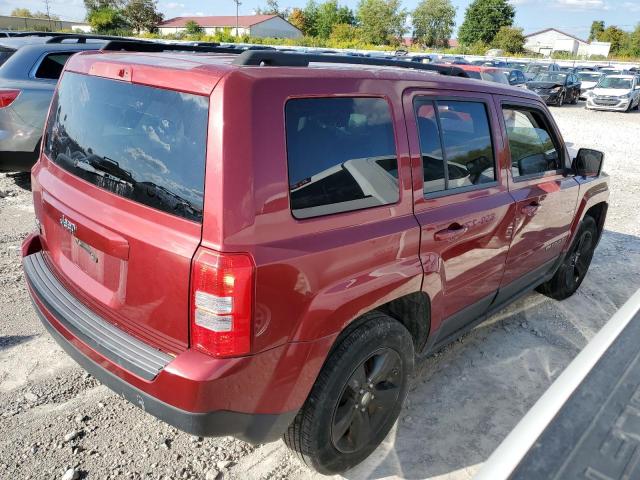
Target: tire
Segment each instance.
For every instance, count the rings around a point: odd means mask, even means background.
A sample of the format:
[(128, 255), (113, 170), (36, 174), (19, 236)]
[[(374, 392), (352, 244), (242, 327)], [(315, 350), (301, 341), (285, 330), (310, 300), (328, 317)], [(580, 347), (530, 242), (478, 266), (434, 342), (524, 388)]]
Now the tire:
[(578, 102), (579, 97), (579, 93), (575, 92), (573, 98), (571, 102), (572, 105), (576, 105)]
[(565, 98), (565, 93), (563, 92), (558, 96), (557, 106), (560, 107), (564, 104)]
[(283, 436), (284, 443), (294, 451), (303, 463), (323, 474), (335, 474), (346, 470), (358, 464), (373, 452), (384, 439), (398, 417), (407, 392), (408, 380), (414, 366), (414, 353), (412, 337), (404, 326), (392, 318), (380, 312), (370, 312), (363, 317), (364, 322), (346, 334), (337, 343), (327, 359), (305, 403)]
[(598, 236), (596, 221), (590, 216), (585, 216), (581, 223), (577, 234), (562, 263), (552, 278), (547, 282), (539, 286), (537, 290), (541, 293), (556, 300), (563, 300), (574, 294), (580, 286), (586, 275), (592, 259)]

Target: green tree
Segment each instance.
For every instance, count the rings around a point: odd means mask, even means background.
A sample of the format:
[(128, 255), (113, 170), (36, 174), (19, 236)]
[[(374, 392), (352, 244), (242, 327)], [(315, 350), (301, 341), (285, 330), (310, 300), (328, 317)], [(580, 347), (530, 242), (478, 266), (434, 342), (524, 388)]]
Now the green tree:
[(92, 11), (88, 16), (88, 21), (94, 32), (102, 34), (118, 34), (128, 29), (128, 25), (120, 10), (106, 7)]
[(339, 7), (337, 0), (327, 0), (327, 1), (319, 5), (315, 19), (315, 31), (317, 36), (321, 38), (329, 38), (335, 25), (340, 24), (354, 24), (354, 16), (351, 10), (347, 7)]
[(203, 33), (203, 28), (196, 22), (192, 20), (190, 20), (185, 23), (185, 32), (189, 35), (198, 35)]
[(607, 42), (611, 42), (611, 48), (610, 52), (613, 54), (617, 54), (620, 53), (621, 47), (626, 43), (628, 34), (624, 31), (615, 26), (609, 26), (601, 33), (599, 37), (599, 41)]
[(108, 9), (115, 10), (119, 10), (125, 7), (125, 0), (84, 0), (84, 3), (87, 14), (87, 18), (88, 20), (92, 13), (98, 10)]
[(138, 34), (144, 31), (152, 32), (156, 30), (159, 23), (163, 20), (163, 16), (157, 9), (157, 4), (155, 0), (130, 0), (122, 12), (125, 19), (134, 30)]
[(605, 29), (605, 22), (601, 20), (595, 20), (597, 21), (593, 21), (590, 29), (590, 33), (588, 39), (590, 41), (597, 40), (595, 41), (599, 40), (599, 37)]
[(493, 40), (500, 28), (504, 26), (512, 26), (515, 13), (514, 7), (506, 0), (473, 0), (465, 12), (464, 20), (459, 30), (458, 39), (462, 45), (469, 45), (479, 42), (490, 44)]
[(407, 12), (401, 8), (400, 0), (360, 0), (357, 9), (356, 15), (361, 32), (362, 39), (368, 43), (380, 45), (385, 44), (398, 44), (406, 30), (405, 24)]
[(525, 37), (521, 28), (510, 27), (502, 26), (494, 38), (492, 45), (495, 48), (500, 49), (510, 54), (516, 54), (524, 51), (524, 45), (526, 41)]
[(338, 45), (352, 44), (356, 44), (359, 39), (359, 30), (356, 26), (349, 24), (344, 23), (340, 23), (335, 25), (333, 29), (329, 38), (333, 42)]
[(422, 0), (417, 6), (412, 15), (412, 20), (414, 31), (413, 35), (416, 42), (422, 45), (430, 47), (448, 47), (448, 43), (455, 24), (455, 19), (456, 9), (452, 4), (450, 0)]
[(309, 0), (302, 11), (305, 27), (302, 32), (306, 35), (314, 37), (317, 36), (317, 20), (319, 13), (319, 7), (315, 0)]
[(12, 16), (23, 17), (32, 18), (33, 16), (31, 12), (28, 8), (16, 8), (11, 11), (10, 15)]
[(255, 13), (261, 15), (278, 15), (286, 19), (289, 15), (289, 8), (281, 9), (279, 5), (278, 0), (266, 0), (266, 6), (261, 8), (260, 7), (255, 10)]

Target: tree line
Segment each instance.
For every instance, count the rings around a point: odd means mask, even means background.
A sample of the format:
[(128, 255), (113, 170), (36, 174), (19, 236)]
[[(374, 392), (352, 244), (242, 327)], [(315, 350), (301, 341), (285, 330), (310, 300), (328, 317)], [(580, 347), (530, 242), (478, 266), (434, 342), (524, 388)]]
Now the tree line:
[(589, 38), (590, 41), (599, 41), (611, 43), (611, 54), (615, 56), (624, 57), (631, 57), (636, 58), (640, 57), (640, 24), (638, 24), (634, 30), (630, 32), (625, 31), (613, 25), (605, 26), (605, 22), (601, 20), (592, 21)]
[[(305, 36), (333, 40), (340, 43), (360, 43), (397, 46), (401, 44), (405, 36), (410, 33), (413, 43), (424, 47), (437, 48), (447, 48), (455, 26), (456, 8), (450, 0), (421, 0), (413, 11), (409, 11), (403, 8), (400, 0), (360, 0), (354, 11), (335, 0), (327, 0), (319, 4), (316, 0), (309, 0), (304, 8), (280, 9), (277, 0), (267, 0), (265, 8), (259, 8), (258, 13), (280, 15), (302, 31)], [(522, 30), (513, 26), (516, 9), (506, 0), (474, 0), (466, 10), (464, 21), (460, 27), (458, 39), (461, 44), (475, 50), (485, 50), (490, 47), (500, 48), (510, 53), (523, 52), (524, 40)], [(410, 14), (412, 29), (407, 28), (407, 19)]]

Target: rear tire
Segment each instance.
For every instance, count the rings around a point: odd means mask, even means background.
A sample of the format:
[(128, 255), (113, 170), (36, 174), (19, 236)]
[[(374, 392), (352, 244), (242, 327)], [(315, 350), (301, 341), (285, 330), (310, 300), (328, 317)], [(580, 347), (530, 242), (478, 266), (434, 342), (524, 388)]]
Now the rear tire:
[(561, 265), (551, 279), (537, 288), (538, 292), (557, 300), (563, 300), (573, 295), (580, 286), (588, 271), (595, 249), (598, 234), (596, 222), (591, 216), (585, 216), (581, 223), (577, 234)]
[(573, 98), (571, 102), (572, 105), (576, 105), (578, 102), (579, 97), (579, 93), (575, 92)]
[(414, 366), (414, 353), (412, 337), (404, 326), (392, 318), (380, 312), (370, 312), (364, 316), (365, 321), (339, 340), (327, 359), (305, 403), (283, 437), (285, 444), (294, 451), (303, 463), (323, 474), (335, 474), (346, 470), (358, 464), (373, 452), (384, 439), (398, 417), (407, 392), (408, 380)]

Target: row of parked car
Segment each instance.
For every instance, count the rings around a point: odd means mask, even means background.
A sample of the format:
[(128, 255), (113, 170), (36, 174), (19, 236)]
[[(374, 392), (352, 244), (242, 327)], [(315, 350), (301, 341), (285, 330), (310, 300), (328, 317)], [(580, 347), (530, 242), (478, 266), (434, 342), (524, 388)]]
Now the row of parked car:
[(623, 69), (607, 66), (561, 66), (555, 63), (527, 62), (507, 62), (500, 60), (478, 60), (471, 62), (458, 59), (451, 61), (434, 60), (434, 63), (454, 63), (474, 78), (506, 84), (531, 90), (538, 94), (549, 105), (561, 106), (566, 103), (576, 104), (580, 100), (585, 100), (586, 109), (628, 111), (640, 108), (640, 68), (634, 67)]

